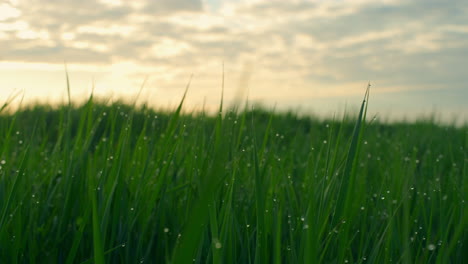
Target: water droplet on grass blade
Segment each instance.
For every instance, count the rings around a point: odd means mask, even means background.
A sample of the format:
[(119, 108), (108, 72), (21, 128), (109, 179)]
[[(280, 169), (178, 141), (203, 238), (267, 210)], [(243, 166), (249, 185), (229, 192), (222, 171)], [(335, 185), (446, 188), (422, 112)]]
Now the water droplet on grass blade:
[(218, 239), (214, 239), (214, 245), (216, 249), (221, 249), (222, 247), (222, 245)]

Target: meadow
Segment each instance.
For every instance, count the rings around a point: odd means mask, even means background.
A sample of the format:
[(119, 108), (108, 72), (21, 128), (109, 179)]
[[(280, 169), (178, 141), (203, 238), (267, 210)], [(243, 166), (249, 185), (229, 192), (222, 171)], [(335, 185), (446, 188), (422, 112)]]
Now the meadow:
[(183, 102), (173, 111), (158, 111), (146, 106), (96, 100), (91, 96), (85, 104), (43, 105), (25, 106), (12, 112), (3, 107), (0, 119), (0, 263), (343, 263), (468, 263), (468, 214), (466, 205), (468, 190), (468, 125), (458, 126), (443, 124), (429, 118), (413, 122), (382, 123), (367, 116), (367, 92), (360, 111), (327, 119), (301, 116), (293, 112), (280, 112), (249, 106), (226, 108), (221, 101), (217, 114), (182, 111)]

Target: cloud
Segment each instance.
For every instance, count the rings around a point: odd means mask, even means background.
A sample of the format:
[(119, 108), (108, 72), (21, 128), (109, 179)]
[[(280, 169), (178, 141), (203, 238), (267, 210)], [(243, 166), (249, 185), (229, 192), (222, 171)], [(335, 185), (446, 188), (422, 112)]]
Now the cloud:
[(9, 20), (7, 19), (15, 18), (21, 15), (21, 11), (15, 8), (9, 4), (5, 3), (1, 3), (0, 6), (0, 21)]
[(203, 7), (201, 0), (159, 0), (157, 1), (148, 1), (145, 6), (144, 10), (145, 9), (147, 13), (160, 14), (164, 14), (173, 12), (188, 11), (193, 12), (197, 12), (202, 11)]
[[(274, 53), (275, 42), (278, 46), (275, 58), (276, 63), (286, 66), (298, 62), (311, 61), (305, 65), (327, 68), (328, 76), (334, 76), (335, 81), (349, 81), (376, 77), (391, 80), (399, 77), (388, 73), (394, 72), (409, 81), (416, 80), (423, 82), (424, 71), (427, 75), (433, 72), (440, 76), (442, 71), (449, 75), (454, 63), (462, 63), (457, 58), (443, 59), (443, 55), (451, 53), (468, 54), (467, 42), (468, 36), (464, 31), (467, 23), (459, 25), (460, 19), (468, 14), (466, 10), (434, 1), (417, 1), (413, 2), (392, 3), (388, 5), (369, 3), (357, 5), (337, 3), (322, 7), (315, 3), (299, 2), (290, 5), (289, 10), (310, 10), (309, 15), (299, 16), (291, 16), (277, 20), (282, 11), (273, 4), (262, 3), (260, 10), (269, 10), (264, 13), (258, 11), (259, 7), (255, 6), (250, 9), (241, 9), (245, 12), (250, 11), (249, 15), (260, 14), (257, 19), (270, 19), (272, 26), (253, 37), (268, 40), (269, 47), (259, 53), (270, 50)], [(321, 16), (313, 15), (318, 13), (317, 9), (336, 10), (336, 15), (332, 12), (322, 12)], [(451, 76), (466, 81), (465, 75)], [(448, 28), (457, 28), (457, 33), (449, 32)], [(312, 68), (306, 74), (314, 76)], [(369, 60), (376, 63), (371, 64)]]

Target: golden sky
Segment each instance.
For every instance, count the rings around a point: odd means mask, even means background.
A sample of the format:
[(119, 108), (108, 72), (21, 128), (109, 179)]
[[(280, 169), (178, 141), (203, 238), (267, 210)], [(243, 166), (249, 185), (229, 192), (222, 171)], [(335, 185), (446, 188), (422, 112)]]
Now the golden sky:
[(382, 1), (360, 0), (155, 0), (0, 0), (0, 98), (4, 100), (16, 91), (24, 92), (25, 102), (40, 101), (56, 102), (64, 100), (66, 92), (64, 66), (66, 61), (71, 82), (73, 99), (90, 95), (93, 82), (97, 96), (130, 98), (136, 94), (144, 79), (148, 77), (142, 99), (158, 106), (172, 106), (179, 100), (189, 79), (194, 74), (188, 96), (188, 107), (215, 106), (219, 101), (224, 62), (225, 98), (229, 102), (239, 97), (283, 109), (291, 108), (330, 114), (351, 105), (359, 104), (368, 82), (372, 83), (370, 111), (383, 117), (405, 115), (410, 117), (435, 111), (445, 117), (455, 115), (466, 120), (468, 116), (468, 6), (465, 0), (438, 1), (434, 0), (390, 0)]

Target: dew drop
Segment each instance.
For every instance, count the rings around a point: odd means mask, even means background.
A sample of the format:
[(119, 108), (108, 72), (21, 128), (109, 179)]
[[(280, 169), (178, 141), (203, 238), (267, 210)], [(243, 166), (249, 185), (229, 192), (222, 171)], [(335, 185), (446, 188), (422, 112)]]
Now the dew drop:
[(429, 244), (427, 247), (428, 250), (431, 251), (435, 250), (436, 248), (437, 247), (433, 244)]

